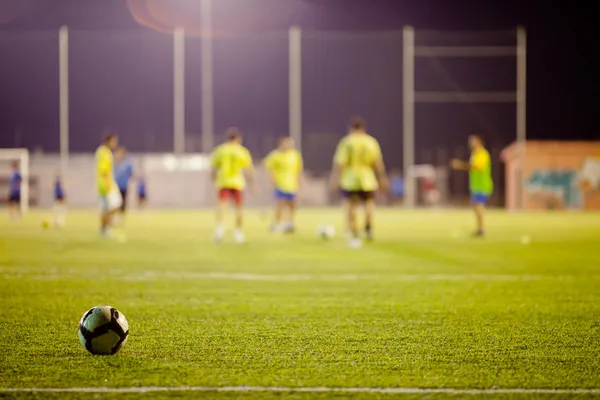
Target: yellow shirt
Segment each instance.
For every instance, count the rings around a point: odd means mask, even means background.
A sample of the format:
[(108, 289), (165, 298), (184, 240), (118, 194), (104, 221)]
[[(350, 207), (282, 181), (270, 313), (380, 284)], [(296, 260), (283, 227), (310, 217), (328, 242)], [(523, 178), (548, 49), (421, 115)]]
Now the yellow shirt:
[(248, 150), (240, 144), (234, 143), (226, 143), (217, 147), (211, 155), (211, 163), (217, 174), (217, 180), (216, 184), (218, 189), (230, 189), (243, 190), (246, 185), (244, 174), (244, 170), (252, 166), (252, 159)]
[(97, 183), (98, 193), (103, 196), (107, 194), (116, 187), (113, 172), (113, 155), (111, 150), (106, 145), (102, 145), (97, 148), (95, 155), (96, 163)]
[(273, 150), (264, 161), (265, 166), (273, 175), (276, 187), (281, 191), (287, 193), (296, 193), (298, 190), (300, 174), (303, 172), (303, 162), (301, 154), (296, 150), (280, 151), (282, 150)]
[(493, 184), (491, 168), (491, 158), (489, 152), (483, 148), (474, 150), (471, 155), (470, 162), (471, 168), (469, 172), (469, 183), (471, 192), (477, 194), (491, 195), (493, 191)]
[(382, 156), (380, 146), (377, 140), (373, 137), (365, 133), (359, 132), (351, 132), (339, 142), (334, 159), (334, 163), (338, 166), (342, 168), (340, 183), (340, 187), (344, 190), (349, 191), (374, 191), (378, 189), (378, 181), (374, 171), (375, 163), (382, 161)]

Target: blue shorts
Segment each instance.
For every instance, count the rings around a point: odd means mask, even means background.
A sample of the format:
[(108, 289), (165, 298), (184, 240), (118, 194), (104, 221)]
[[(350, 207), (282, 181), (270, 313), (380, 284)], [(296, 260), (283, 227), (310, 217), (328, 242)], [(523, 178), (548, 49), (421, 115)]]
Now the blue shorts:
[(8, 202), (12, 204), (16, 204), (20, 203), (21, 199), (21, 195), (20, 192), (11, 192), (9, 195)]
[(54, 196), (56, 201), (63, 201), (65, 198), (65, 196), (63, 192), (55, 192), (55, 196)]
[(481, 193), (478, 193), (474, 192), (476, 193), (471, 193), (471, 202), (474, 204), (480, 204), (484, 205), (487, 204), (489, 197), (489, 195)]
[(275, 199), (280, 200), (294, 201), (296, 197), (295, 193), (286, 192), (279, 189), (275, 189), (274, 195)]

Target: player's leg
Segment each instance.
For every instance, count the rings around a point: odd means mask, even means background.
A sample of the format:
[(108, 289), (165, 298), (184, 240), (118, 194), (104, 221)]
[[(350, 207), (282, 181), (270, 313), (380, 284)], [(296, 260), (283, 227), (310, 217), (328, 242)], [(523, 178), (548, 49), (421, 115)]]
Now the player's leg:
[(100, 196), (100, 205), (101, 209), (100, 218), (100, 232), (102, 236), (109, 236), (110, 234), (109, 228), (110, 228), (111, 217), (111, 213), (109, 209), (108, 196)]
[(218, 195), (218, 200), (215, 218), (216, 218), (216, 224), (215, 231), (214, 235), (215, 241), (219, 242), (223, 240), (225, 235), (225, 229), (224, 222), (227, 206), (229, 202), (231, 195), (231, 190), (227, 189), (220, 189)]
[(54, 226), (59, 227), (64, 226), (66, 222), (66, 217), (67, 211), (66, 200), (64, 195), (56, 195), (55, 201), (53, 209), (54, 215)]
[(239, 190), (235, 190), (233, 193), (233, 198), (235, 206), (235, 222), (234, 239), (236, 243), (245, 243), (245, 236), (243, 231), (244, 215), (244, 210), (243, 193)]
[(121, 204), (117, 211), (115, 212), (114, 217), (114, 223), (120, 225), (124, 225), (124, 221), (127, 204), (127, 189), (119, 189), (119, 190), (121, 197)]
[(143, 211), (144, 211), (147, 205), (147, 196), (146, 192), (138, 192), (137, 200), (138, 211), (142, 212)]
[(364, 230), (365, 232), (365, 237), (369, 240), (373, 240), (373, 231), (372, 233), (373, 225), (373, 219), (375, 207), (374, 194), (373, 192), (363, 192), (362, 196), (364, 204), (365, 220)]
[[(101, 233), (106, 237), (112, 236), (111, 229), (113, 226), (113, 221), (115, 216), (119, 211), (122, 203), (122, 199), (119, 190), (113, 189), (105, 196), (101, 197), (103, 211), (101, 215)], [(125, 236), (119, 234), (118, 239), (125, 240)]]
[(275, 206), (274, 219), (271, 228), (272, 232), (280, 232), (282, 229), (283, 214), (285, 209), (285, 204), (283, 194), (279, 189), (275, 189), (274, 194), (275, 202)]
[(286, 201), (286, 205), (288, 212), (288, 216), (286, 228), (286, 232), (291, 233), (295, 232), (295, 225), (296, 203), (296, 195), (294, 194), (290, 194), (288, 199)]
[(9, 197), (8, 206), (9, 215), (9, 219), (14, 220), (20, 219), (21, 215), (21, 210), (20, 203), (21, 199), (20, 197), (20, 193), (10, 193)]
[(360, 247), (362, 243), (360, 239), (359, 234), (357, 220), (357, 208), (360, 201), (358, 197), (356, 192), (344, 192), (345, 199), (344, 200), (343, 206), (345, 210), (346, 220), (347, 225), (349, 232), (350, 237), (349, 246), (355, 248)]
[(476, 219), (476, 227), (475, 236), (480, 236), (478, 237), (484, 236), (484, 220), (485, 206), (487, 202), (487, 195), (482, 194), (478, 193), (474, 193), (472, 196), (472, 204)]

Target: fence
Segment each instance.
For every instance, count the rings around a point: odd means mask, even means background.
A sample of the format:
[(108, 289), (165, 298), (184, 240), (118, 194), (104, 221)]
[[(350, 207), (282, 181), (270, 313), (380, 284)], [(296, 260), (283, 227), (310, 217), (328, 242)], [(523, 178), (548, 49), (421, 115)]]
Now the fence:
[[(241, 36), (218, 36), (210, 38), (210, 52), (206, 49), (207, 38), (187, 37), (183, 31), (173, 35), (148, 30), (122, 31), (80, 31), (63, 29), (59, 32), (0, 33), (0, 81), (4, 91), (0, 104), (4, 111), (0, 126), (0, 147), (25, 147), (36, 152), (61, 153), (63, 164), (72, 153), (89, 153), (97, 146), (101, 133), (107, 129), (119, 130), (123, 144), (136, 153), (191, 153), (208, 152), (229, 126), (239, 126), (245, 134), (245, 142), (257, 160), (273, 148), (277, 137), (291, 133), (301, 142), (306, 168), (317, 176), (327, 174), (336, 143), (344, 134), (348, 117), (359, 114), (367, 120), (370, 132), (380, 140), (389, 170), (402, 171), (408, 165), (424, 163), (445, 164), (453, 157), (467, 157), (466, 136), (481, 131), (494, 155), (516, 138), (518, 125), (523, 140), (524, 104), (516, 83), (520, 78), (514, 55), (524, 54), (524, 43), (518, 43), (515, 31), (473, 33), (415, 32), (409, 42), (404, 32), (302, 32), (296, 29)], [(450, 174), (450, 193), (463, 194), (467, 191), (465, 176)], [(501, 200), (503, 188), (499, 157), (494, 157), (494, 166)], [(433, 103), (431, 95), (441, 96), (442, 103)]]

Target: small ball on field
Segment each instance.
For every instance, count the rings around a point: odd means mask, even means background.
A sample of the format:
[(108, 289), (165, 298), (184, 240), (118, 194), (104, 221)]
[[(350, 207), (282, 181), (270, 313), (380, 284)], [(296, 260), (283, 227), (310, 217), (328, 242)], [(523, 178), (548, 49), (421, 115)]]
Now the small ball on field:
[(127, 339), (129, 331), (129, 325), (124, 315), (114, 308), (110, 306), (96, 306), (86, 312), (81, 319), (79, 324), (78, 333), (79, 338), (82, 345), (89, 353), (96, 355), (109, 355), (117, 353), (125, 343)]
[(319, 225), (317, 228), (317, 233), (319, 237), (325, 240), (332, 239), (335, 235), (335, 229), (333, 226), (329, 225)]

